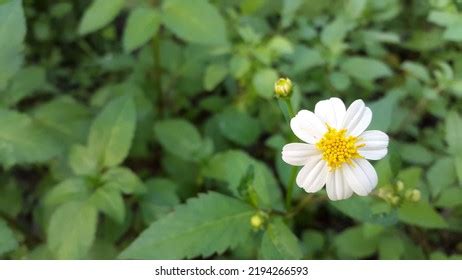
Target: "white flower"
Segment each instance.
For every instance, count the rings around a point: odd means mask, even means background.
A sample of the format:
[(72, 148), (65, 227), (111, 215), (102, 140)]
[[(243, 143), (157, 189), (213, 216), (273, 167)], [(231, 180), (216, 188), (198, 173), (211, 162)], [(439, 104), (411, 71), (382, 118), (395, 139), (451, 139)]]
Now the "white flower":
[(377, 130), (366, 130), (372, 120), (372, 113), (362, 100), (355, 100), (346, 111), (344, 103), (338, 98), (332, 98), (321, 101), (316, 104), (314, 113), (307, 110), (301, 110), (291, 119), (290, 126), (296, 136), (306, 143), (291, 143), (284, 146), (282, 152), (282, 158), (286, 163), (297, 166), (303, 166), (296, 178), (297, 185), (310, 193), (318, 192), (325, 184), (328, 196), (332, 200), (339, 200), (349, 198), (353, 192), (361, 196), (366, 196), (376, 187), (378, 179), (376, 171), (367, 159), (372, 160), (378, 160), (386, 156), (389, 139), (385, 133)]

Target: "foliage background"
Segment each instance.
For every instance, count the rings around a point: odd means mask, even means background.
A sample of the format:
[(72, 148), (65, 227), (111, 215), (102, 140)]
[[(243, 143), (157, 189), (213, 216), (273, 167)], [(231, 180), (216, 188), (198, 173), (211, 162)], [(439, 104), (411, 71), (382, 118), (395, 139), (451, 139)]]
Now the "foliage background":
[[(0, 256), (9, 259), (111, 259), (115, 258), (306, 259), (460, 259), (462, 252), (462, 100), (462, 2), (446, 0), (348, 0), (344, 1), (288, 0), (92, 0), (0, 0), (0, 194)], [(337, 95), (348, 103), (359, 98), (364, 99), (374, 112), (372, 127), (386, 131), (391, 137), (389, 156), (374, 165), (379, 174), (379, 184), (372, 196), (337, 202), (327, 201), (325, 191), (308, 195), (297, 188), (288, 211), (283, 204), (291, 168), (280, 159), (281, 146), (293, 140), (284, 104), (273, 97), (273, 85), (278, 76), (289, 76), (295, 84), (293, 107), (312, 109), (317, 101)]]

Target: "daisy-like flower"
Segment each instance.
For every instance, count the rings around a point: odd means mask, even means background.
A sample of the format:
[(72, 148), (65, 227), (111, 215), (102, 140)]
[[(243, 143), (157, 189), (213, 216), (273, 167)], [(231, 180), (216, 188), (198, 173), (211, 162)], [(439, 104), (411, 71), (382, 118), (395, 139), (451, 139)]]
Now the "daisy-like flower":
[(372, 113), (362, 100), (356, 100), (347, 109), (340, 98), (331, 98), (317, 103), (314, 112), (303, 110), (299, 111), (296, 116), (291, 119), (290, 126), (295, 135), (306, 143), (291, 143), (284, 146), (282, 152), (282, 158), (286, 163), (297, 166), (303, 166), (299, 172), (296, 179), (297, 185), (309, 193), (318, 192), (325, 184), (328, 196), (332, 200), (339, 200), (348, 198), (354, 193), (361, 196), (366, 196), (376, 187), (378, 179), (376, 171), (368, 160), (378, 160), (386, 156), (389, 139), (385, 133), (377, 130), (366, 130), (372, 120)]

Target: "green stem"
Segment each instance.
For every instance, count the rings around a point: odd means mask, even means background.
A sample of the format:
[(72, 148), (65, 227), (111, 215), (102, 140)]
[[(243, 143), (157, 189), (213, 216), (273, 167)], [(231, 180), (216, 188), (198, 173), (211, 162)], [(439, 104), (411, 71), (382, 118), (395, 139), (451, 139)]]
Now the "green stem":
[(154, 86), (157, 92), (158, 98), (157, 98), (159, 114), (162, 117), (164, 117), (164, 97), (162, 89), (162, 71), (160, 63), (160, 29), (156, 36), (152, 39), (152, 51), (154, 63), (154, 69), (153, 74)]
[(286, 198), (285, 202), (286, 206), (286, 210), (289, 211), (291, 210), (292, 204), (293, 188), (294, 188), (297, 172), (297, 168), (294, 166), (292, 166), (291, 171), (290, 177), (287, 188)]
[(285, 98), (284, 100), (287, 106), (289, 117), (290, 119), (294, 117), (295, 116), (293, 108), (291, 102), (290, 98)]
[[(297, 168), (298, 167), (294, 166), (291, 169), (291, 173), (287, 187), (286, 199), (285, 200), (286, 210), (289, 211), (291, 210), (292, 204), (293, 189), (295, 184), (297, 172)], [(285, 98), (284, 100), (287, 106), (288, 113), (289, 115), (289, 119), (293, 118), (295, 116), (293, 108), (291, 102), (290, 98)]]

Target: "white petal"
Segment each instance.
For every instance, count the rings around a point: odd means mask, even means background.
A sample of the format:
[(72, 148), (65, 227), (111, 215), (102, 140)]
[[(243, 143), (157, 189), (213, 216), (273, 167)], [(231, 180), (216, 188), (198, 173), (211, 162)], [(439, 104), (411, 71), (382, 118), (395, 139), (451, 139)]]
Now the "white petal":
[(366, 131), (362, 133), (359, 137), (358, 144), (362, 144), (366, 145), (358, 149), (359, 154), (367, 159), (374, 160), (378, 160), (383, 158), (387, 154), (388, 150), (389, 137), (383, 132), (376, 130), (369, 130), (371, 131)]
[(361, 134), (369, 125), (372, 119), (372, 111), (367, 107), (365, 105), (363, 101), (359, 99), (355, 101), (351, 104), (347, 110), (343, 123), (342, 127), (347, 129), (347, 134), (353, 136), (357, 136)]
[(312, 193), (319, 191), (326, 183), (327, 175), (328, 170), (327, 163), (323, 160), (321, 155), (310, 158), (307, 163), (299, 172), (296, 179), (297, 185), (302, 188), (307, 192)]
[(354, 159), (352, 165), (346, 163), (342, 165), (343, 170), (347, 184), (355, 193), (361, 196), (366, 196), (376, 187), (378, 180), (377, 174), (375, 170), (371, 164), (365, 159), (360, 158), (358, 159)]
[(345, 180), (342, 169), (338, 168), (333, 171), (334, 172), (329, 172), (327, 178), (326, 188), (328, 196), (330, 200), (340, 200), (350, 198), (353, 193), (352, 189), (349, 187)]
[(336, 129), (340, 129), (343, 123), (343, 120), (345, 116), (346, 110), (345, 106), (342, 100), (338, 98), (331, 98), (329, 99), (320, 101), (316, 104), (315, 109), (315, 113), (323, 122)]
[(314, 146), (316, 145), (301, 143), (291, 143), (284, 146), (282, 150), (282, 157), (283, 161), (291, 165), (300, 166), (305, 165), (310, 157), (316, 155), (320, 155), (320, 151)]
[(315, 114), (310, 111), (306, 110), (302, 110), (297, 113), (297, 115), (291, 119), (290, 125), (292, 130), (297, 137), (307, 143), (314, 144), (317, 140), (321, 139), (324, 134), (327, 130), (326, 126), (319, 119)]

